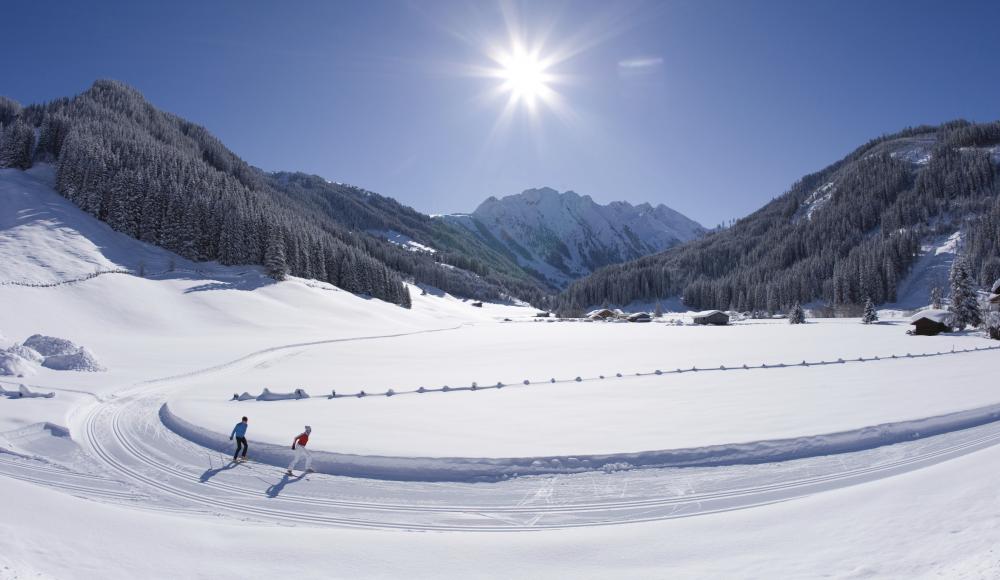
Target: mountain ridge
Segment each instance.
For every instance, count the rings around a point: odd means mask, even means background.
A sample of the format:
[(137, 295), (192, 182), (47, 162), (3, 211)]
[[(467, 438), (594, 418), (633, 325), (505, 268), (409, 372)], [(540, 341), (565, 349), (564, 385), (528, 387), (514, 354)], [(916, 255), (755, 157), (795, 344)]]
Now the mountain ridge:
[(647, 255), (703, 235), (707, 230), (699, 224), (665, 205), (644, 203), (634, 205), (626, 201), (614, 201), (604, 205), (598, 204), (590, 195), (582, 195), (572, 190), (561, 192), (549, 187), (527, 189), (520, 193), (501, 197), (489, 196), (472, 213), (443, 215), (440, 219), (461, 225), (495, 247), (504, 248), (522, 266), (550, 285), (560, 287), (603, 266)]

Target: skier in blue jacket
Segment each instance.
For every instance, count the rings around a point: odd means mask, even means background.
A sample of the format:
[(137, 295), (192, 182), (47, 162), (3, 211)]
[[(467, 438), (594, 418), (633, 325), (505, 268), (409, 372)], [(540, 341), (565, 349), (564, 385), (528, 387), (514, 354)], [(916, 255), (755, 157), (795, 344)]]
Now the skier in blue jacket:
[[(237, 445), (233, 458), (233, 462), (246, 461), (248, 446), (246, 437), (245, 437), (248, 426), (248, 419), (245, 415), (240, 422), (236, 424), (231, 434), (230, 438), (231, 442), (235, 436)], [(242, 457), (239, 457), (241, 448), (242, 448)]]

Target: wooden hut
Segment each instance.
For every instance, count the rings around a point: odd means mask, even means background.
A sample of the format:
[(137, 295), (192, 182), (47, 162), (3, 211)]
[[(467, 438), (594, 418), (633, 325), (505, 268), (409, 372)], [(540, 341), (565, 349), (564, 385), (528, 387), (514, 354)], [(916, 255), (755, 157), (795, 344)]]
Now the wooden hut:
[(729, 322), (729, 316), (725, 313), (718, 310), (711, 310), (697, 313), (692, 316), (694, 324), (709, 325), (727, 325)]
[(589, 312), (586, 317), (592, 320), (604, 320), (613, 319), (617, 317), (616, 312), (612, 310), (604, 308), (605, 309), (600, 309)]
[(645, 312), (640, 312), (638, 313), (634, 313), (628, 316), (627, 319), (630, 322), (642, 323), (645, 322), (651, 322), (652, 318), (650, 314)]
[(933, 336), (943, 332), (948, 332), (952, 331), (952, 323), (953, 317), (952, 313), (945, 310), (932, 309), (928, 309), (916, 313), (911, 318), (910, 324), (915, 328), (910, 332), (915, 335), (929, 336)]

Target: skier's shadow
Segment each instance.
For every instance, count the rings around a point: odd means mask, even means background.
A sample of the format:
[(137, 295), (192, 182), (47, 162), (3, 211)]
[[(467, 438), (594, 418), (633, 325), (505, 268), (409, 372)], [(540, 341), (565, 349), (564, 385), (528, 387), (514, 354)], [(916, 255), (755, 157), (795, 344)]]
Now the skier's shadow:
[(211, 468), (205, 471), (200, 477), (200, 483), (206, 483), (212, 478), (218, 474), (224, 471), (235, 468), (237, 464), (235, 462), (231, 462), (222, 466), (218, 468)]
[(304, 471), (301, 475), (293, 477), (285, 474), (279, 482), (269, 486), (265, 493), (270, 498), (275, 498), (281, 493), (287, 484), (301, 481), (305, 476)]

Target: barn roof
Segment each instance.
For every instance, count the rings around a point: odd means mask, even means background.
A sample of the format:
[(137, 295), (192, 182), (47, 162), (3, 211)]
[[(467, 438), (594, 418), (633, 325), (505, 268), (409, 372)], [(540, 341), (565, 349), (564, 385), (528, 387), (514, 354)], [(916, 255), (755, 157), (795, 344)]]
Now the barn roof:
[(950, 324), (953, 318), (953, 314), (949, 311), (940, 309), (927, 309), (920, 311), (911, 316), (910, 323), (912, 324), (923, 318), (946, 325)]
[(597, 316), (602, 317), (615, 316), (618, 311), (614, 311), (606, 308), (600, 308), (587, 313), (586, 317), (592, 317)]

